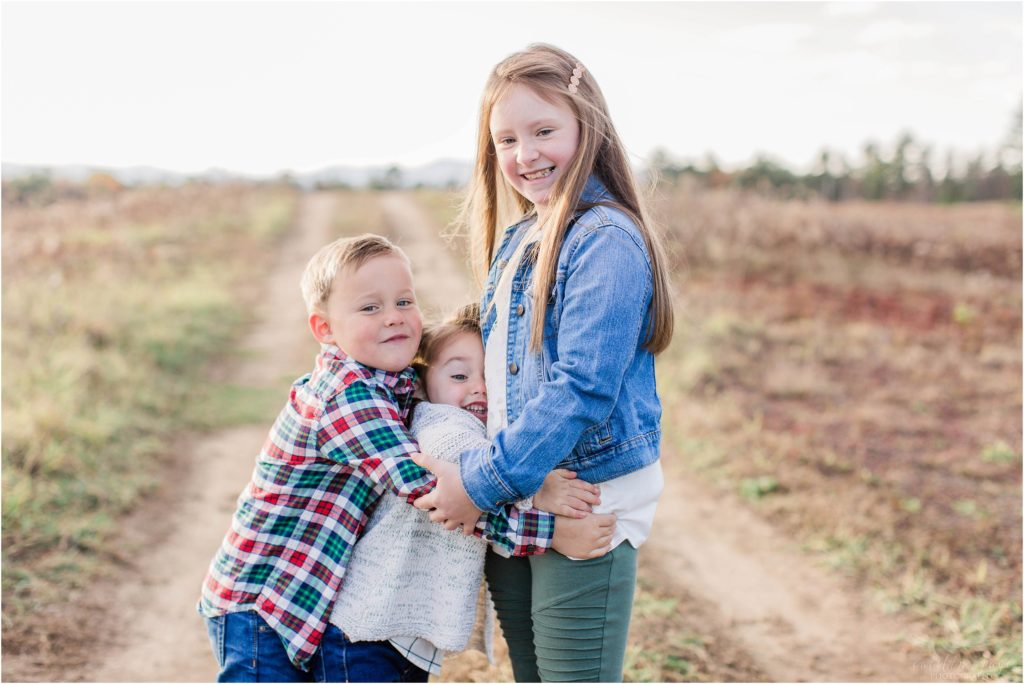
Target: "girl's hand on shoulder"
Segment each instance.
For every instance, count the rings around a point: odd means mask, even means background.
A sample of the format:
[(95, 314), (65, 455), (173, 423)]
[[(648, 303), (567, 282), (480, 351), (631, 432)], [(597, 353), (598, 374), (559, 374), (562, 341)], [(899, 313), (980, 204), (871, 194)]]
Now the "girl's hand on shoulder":
[(578, 479), (577, 473), (563, 469), (556, 469), (547, 475), (540, 490), (533, 496), (533, 506), (540, 510), (562, 516), (580, 519), (593, 511), (592, 506), (600, 504), (600, 487)]
[(588, 559), (601, 557), (609, 551), (612, 538), (615, 530), (616, 518), (613, 514), (587, 514), (582, 518), (574, 518), (559, 516), (555, 517), (555, 528), (552, 540), (552, 549), (564, 555), (579, 559)]

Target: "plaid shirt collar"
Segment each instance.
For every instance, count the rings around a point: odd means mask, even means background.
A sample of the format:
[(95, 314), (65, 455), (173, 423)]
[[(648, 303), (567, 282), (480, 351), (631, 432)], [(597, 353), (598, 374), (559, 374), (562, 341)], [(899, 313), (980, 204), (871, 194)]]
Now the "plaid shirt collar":
[(375, 381), (392, 390), (397, 397), (408, 395), (415, 390), (417, 378), (416, 372), (412, 367), (408, 367), (399, 372), (395, 372), (369, 367), (357, 361), (335, 344), (321, 343), (321, 351), (317, 358), (315, 375), (321, 373), (330, 373), (340, 379), (343, 385), (347, 385), (351, 380), (350, 375), (367, 380)]

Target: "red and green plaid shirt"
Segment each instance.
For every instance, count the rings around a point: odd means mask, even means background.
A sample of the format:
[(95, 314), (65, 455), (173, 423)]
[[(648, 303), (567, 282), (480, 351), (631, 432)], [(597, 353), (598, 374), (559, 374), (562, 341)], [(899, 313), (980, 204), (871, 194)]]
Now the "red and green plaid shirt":
[[(290, 399), (276, 420), (261, 451), (250, 483), (240, 495), (230, 528), (204, 580), (198, 611), (208, 617), (254, 609), (280, 636), (292, 661), (303, 670), (318, 648), (353, 547), (380, 498), (390, 492), (411, 502), (432, 490), (437, 480), (408, 457), (419, 450), (404, 424), (411, 402), (416, 376), (411, 368), (395, 373), (364, 367), (334, 345), (323, 345), (313, 372), (294, 382)], [(555, 516), (534, 510), (522, 511), (510, 506), (497, 513), (484, 513), (475, 532), (520, 556), (541, 553), (550, 546)]]

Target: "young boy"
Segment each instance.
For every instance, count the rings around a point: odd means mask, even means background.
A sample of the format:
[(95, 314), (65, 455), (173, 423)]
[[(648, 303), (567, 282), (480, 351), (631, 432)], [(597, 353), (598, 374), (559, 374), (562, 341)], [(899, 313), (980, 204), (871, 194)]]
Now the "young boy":
[[(301, 284), (313, 336), (322, 344), (313, 371), (293, 383), (290, 398), (276, 420), (257, 459), (252, 479), (240, 496), (230, 528), (204, 579), (198, 610), (204, 616), (220, 671), (217, 681), (427, 681), (426, 673), (410, 664), (387, 642), (352, 643), (328, 620), (353, 547), (378, 500), (389, 491), (410, 503), (432, 490), (436, 479), (409, 458), (419, 450), (403, 424), (411, 403), (416, 374), (410, 367), (423, 331), (407, 256), (383, 237), (368, 235), (335, 241), (320, 250), (307, 265)], [(482, 519), (475, 532), (516, 555), (531, 555), (563, 546), (570, 524), (555, 526), (553, 515), (509, 506)]]

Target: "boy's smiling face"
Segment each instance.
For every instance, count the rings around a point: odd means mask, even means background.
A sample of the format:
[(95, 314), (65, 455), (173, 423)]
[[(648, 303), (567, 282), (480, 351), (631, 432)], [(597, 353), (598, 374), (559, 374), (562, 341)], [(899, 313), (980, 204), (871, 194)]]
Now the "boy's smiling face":
[(415, 356), (422, 333), (422, 322), (413, 287), (412, 274), (406, 261), (399, 255), (389, 254), (371, 258), (355, 269), (346, 268), (337, 275), (323, 311), (311, 314), (309, 323), (314, 335), (321, 342), (335, 344), (360, 364), (397, 373), (409, 366)]

